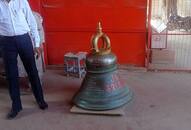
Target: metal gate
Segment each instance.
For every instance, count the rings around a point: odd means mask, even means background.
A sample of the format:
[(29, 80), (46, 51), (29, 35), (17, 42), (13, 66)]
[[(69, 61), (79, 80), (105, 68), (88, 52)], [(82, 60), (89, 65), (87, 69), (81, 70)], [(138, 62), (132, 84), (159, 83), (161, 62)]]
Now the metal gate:
[(191, 7), (191, 0), (149, 0), (149, 9), (148, 13), (149, 18), (148, 19), (149, 23), (148, 30), (149, 30), (148, 37), (149, 38), (148, 45), (148, 53), (149, 59), (147, 63), (149, 69), (175, 70), (191, 70)]

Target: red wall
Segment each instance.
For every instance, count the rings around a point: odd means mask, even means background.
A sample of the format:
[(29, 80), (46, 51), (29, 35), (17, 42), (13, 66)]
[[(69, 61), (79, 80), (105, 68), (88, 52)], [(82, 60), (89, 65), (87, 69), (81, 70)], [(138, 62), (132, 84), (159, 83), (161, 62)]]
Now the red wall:
[(33, 11), (40, 12), (41, 10), (41, 4), (40, 0), (28, 0), (31, 8)]
[(89, 51), (91, 46), (90, 41), (91, 37), (95, 32), (98, 21), (102, 22), (103, 31), (108, 34), (110, 38), (113, 52), (118, 56), (118, 62), (124, 64), (131, 64), (140, 66), (144, 66), (145, 58), (146, 31), (146, 0), (42, 0), (41, 3), (42, 11), (44, 19), (46, 33), (47, 57), (48, 64), (63, 64), (63, 57), (66, 52)]

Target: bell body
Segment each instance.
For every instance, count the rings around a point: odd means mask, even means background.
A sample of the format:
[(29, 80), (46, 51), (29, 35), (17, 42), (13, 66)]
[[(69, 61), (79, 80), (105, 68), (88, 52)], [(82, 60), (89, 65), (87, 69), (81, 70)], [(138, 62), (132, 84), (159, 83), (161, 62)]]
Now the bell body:
[(75, 105), (84, 109), (93, 110), (98, 110), (96, 111), (103, 110), (108, 110), (112, 109), (117, 108), (129, 102), (132, 98), (132, 93), (129, 89), (127, 85), (125, 83), (120, 77), (117, 71), (117, 62), (116, 64), (117, 59), (115, 55), (112, 53), (105, 55), (88, 55), (87, 58), (86, 62), (87, 68), (87, 73), (83, 81), (80, 89), (74, 97), (73, 101)]

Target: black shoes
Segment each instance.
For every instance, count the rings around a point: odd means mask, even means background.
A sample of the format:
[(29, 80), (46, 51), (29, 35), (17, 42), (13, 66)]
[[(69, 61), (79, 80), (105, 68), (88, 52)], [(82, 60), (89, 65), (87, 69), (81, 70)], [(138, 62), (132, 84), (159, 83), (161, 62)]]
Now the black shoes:
[(21, 110), (15, 111), (16, 110), (12, 110), (7, 114), (6, 119), (11, 120), (15, 118)]
[(38, 102), (39, 108), (43, 110), (48, 109), (48, 104), (45, 102)]
[[(11, 110), (8, 114), (7, 113), (6, 119), (11, 120), (15, 118), (22, 109), (16, 111), (12, 109)], [(38, 102), (38, 105), (40, 109), (44, 110), (48, 109), (48, 104), (45, 102)]]

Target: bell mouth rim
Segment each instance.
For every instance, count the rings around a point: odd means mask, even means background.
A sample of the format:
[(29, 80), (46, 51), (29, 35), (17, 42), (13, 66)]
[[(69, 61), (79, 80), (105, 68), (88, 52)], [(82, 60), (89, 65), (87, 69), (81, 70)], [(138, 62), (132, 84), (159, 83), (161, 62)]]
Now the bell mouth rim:
[(100, 105), (98, 108), (95, 104), (95, 106), (91, 105), (87, 106), (89, 105), (84, 105), (79, 103), (75, 103), (75, 101), (73, 101), (74, 105), (76, 105), (76, 106), (85, 110), (96, 111), (103, 111), (112, 110), (122, 107), (131, 103), (133, 99), (134, 95), (134, 94), (130, 89), (128, 95), (127, 100), (125, 100), (119, 104), (117, 105), (112, 104), (109, 106), (105, 106), (104, 108), (104, 104), (101, 108)]

